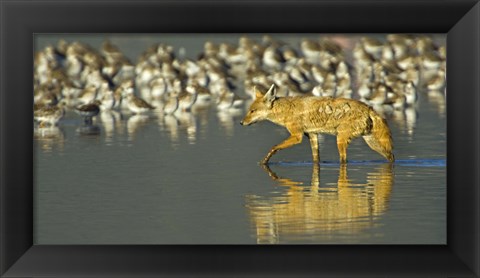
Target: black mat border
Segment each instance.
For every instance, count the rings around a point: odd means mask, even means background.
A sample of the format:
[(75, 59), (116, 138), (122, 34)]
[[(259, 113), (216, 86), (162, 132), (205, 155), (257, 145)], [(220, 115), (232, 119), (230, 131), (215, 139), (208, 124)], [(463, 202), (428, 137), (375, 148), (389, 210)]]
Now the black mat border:
[[(4, 277), (143, 276), (228, 276), (323, 277), (380, 276), (479, 277), (479, 174), (479, 95), (480, 7), (477, 1), (360, 1), (152, 1), (1, 1), (0, 3), (0, 116), (0, 190), (1, 205), (0, 272)], [(138, 33), (211, 33), (276, 33), (381, 33), (390, 32), (447, 33), (448, 71), (447, 121), (448, 245), (444, 246), (335, 246), (229, 246), (225, 245), (141, 246), (32, 246), (32, 210), (33, 159), (31, 96), (32, 89), (33, 33), (126, 33)]]

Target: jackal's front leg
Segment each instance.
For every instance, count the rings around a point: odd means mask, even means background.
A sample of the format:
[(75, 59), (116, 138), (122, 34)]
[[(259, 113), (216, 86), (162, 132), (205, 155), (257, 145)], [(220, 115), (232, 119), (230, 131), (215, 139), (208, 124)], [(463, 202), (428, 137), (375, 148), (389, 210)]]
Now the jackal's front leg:
[(309, 133), (307, 134), (310, 140), (311, 147), (313, 159), (313, 163), (316, 164), (319, 162), (319, 157), (318, 138), (318, 134), (313, 133)]
[(279, 150), (287, 148), (300, 143), (302, 142), (302, 138), (303, 134), (297, 134), (293, 135), (292, 133), (292, 135), (281, 143), (273, 147), (261, 162), (263, 164), (267, 164), (270, 158)]

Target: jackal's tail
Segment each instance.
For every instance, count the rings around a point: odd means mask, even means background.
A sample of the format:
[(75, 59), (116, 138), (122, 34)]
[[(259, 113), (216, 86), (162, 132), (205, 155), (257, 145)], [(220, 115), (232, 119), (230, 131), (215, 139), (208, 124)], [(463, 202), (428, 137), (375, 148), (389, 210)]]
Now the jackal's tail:
[(392, 152), (393, 148), (393, 144), (392, 139), (391, 132), (386, 121), (371, 108), (369, 116), (372, 121), (372, 125), (371, 134), (363, 136), (364, 139), (369, 146), (369, 147), (383, 156), (391, 162), (395, 161), (394, 160), (394, 156)]

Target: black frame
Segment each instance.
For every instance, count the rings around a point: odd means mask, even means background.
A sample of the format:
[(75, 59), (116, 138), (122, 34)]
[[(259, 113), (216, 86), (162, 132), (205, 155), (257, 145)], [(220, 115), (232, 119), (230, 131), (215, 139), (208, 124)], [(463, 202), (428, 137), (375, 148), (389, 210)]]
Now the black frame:
[[(1, 201), (0, 276), (8, 277), (61, 276), (268, 276), (324, 276), (328, 277), (349, 276), (424, 276), (479, 277), (479, 155), (480, 5), (477, 0), (413, 1), (389, 0), (359, 1), (250, 1), (246, 2), (178, 1), (35, 1), (0, 0), (0, 68), (0, 136), (0, 195)], [(32, 95), (33, 33), (122, 33), (128, 32), (171, 33), (189, 32), (220, 33), (279, 33), (389, 33), (402, 32), (425, 33), (447, 33), (448, 80), (447, 131), (448, 232), (446, 245), (386, 245), (378, 246), (356, 245), (346, 246), (324, 245), (290, 246), (196, 245), (120, 246), (65, 246), (33, 245), (33, 192)]]

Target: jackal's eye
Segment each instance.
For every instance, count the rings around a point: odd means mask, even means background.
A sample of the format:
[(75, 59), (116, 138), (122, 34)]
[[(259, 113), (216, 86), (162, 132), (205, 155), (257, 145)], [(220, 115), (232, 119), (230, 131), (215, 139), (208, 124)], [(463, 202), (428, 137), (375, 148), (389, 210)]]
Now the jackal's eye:
[(253, 109), (249, 111), (249, 113), (253, 113), (257, 110), (255, 109)]

